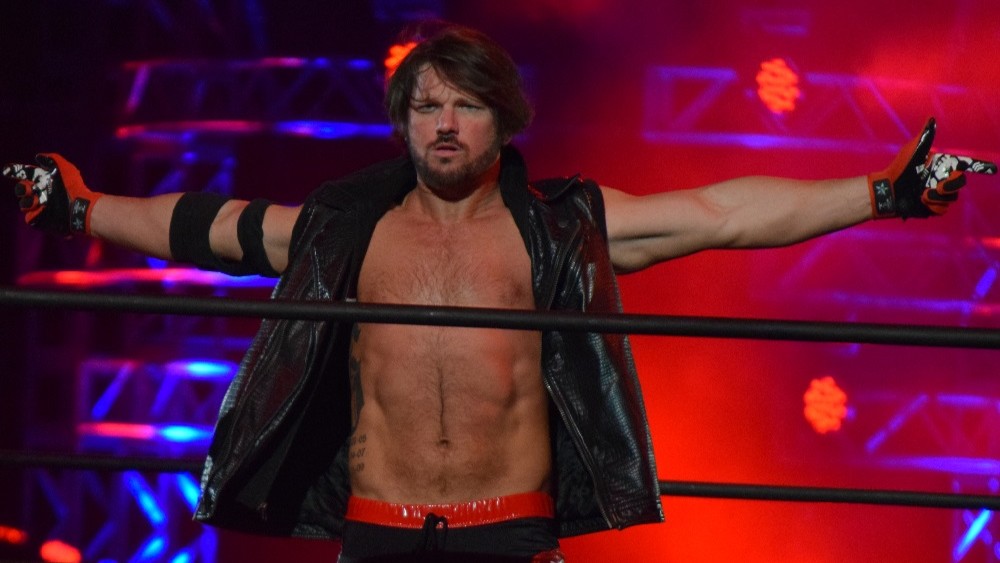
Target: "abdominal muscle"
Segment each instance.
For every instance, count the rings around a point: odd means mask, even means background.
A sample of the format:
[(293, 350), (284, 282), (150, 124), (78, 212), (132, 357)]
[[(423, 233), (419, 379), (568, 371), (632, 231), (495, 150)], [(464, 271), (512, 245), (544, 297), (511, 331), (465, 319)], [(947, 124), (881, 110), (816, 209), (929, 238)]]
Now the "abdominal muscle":
[(365, 325), (358, 332), (354, 348), (363, 394), (356, 427), (350, 439), (349, 465), (353, 495), (393, 502), (412, 503), (457, 502), (547, 489), (550, 466), (547, 397), (541, 385), (538, 333), (484, 329)]

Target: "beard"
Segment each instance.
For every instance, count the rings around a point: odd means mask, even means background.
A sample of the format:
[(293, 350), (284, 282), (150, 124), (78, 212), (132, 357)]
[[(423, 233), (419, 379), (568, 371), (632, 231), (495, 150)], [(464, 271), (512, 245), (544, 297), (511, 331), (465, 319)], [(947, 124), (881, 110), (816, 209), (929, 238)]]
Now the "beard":
[[(488, 149), (457, 167), (446, 169), (432, 166), (427, 158), (426, 153), (416, 150), (412, 143), (408, 142), (409, 150), (419, 178), (430, 188), (442, 197), (449, 198), (459, 198), (465, 195), (470, 188), (475, 187), (482, 176), (495, 162), (502, 146), (498, 135), (493, 141)], [(438, 136), (437, 142), (458, 143), (452, 136), (448, 135)]]

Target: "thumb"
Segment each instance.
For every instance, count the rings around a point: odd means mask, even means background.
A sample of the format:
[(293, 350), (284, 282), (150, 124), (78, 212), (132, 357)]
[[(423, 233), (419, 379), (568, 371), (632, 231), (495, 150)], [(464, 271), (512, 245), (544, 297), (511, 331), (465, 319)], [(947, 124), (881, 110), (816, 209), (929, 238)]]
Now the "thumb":
[(922, 131), (917, 140), (913, 155), (914, 155), (913, 164), (923, 164), (927, 161), (936, 133), (936, 121), (934, 117), (930, 117), (926, 123)]
[(57, 168), (55, 160), (47, 153), (38, 153), (35, 158), (37, 164), (48, 171), (52, 171), (52, 170)]

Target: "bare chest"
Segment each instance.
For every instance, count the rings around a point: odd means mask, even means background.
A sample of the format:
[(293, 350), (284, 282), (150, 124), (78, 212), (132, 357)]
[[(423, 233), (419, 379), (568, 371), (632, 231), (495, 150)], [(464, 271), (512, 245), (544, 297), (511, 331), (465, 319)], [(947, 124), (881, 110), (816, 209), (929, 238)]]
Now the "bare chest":
[(363, 302), (527, 309), (534, 308), (530, 261), (523, 242), (510, 215), (446, 225), (409, 220), (398, 213), (389, 213), (378, 223), (360, 272), (358, 298)]

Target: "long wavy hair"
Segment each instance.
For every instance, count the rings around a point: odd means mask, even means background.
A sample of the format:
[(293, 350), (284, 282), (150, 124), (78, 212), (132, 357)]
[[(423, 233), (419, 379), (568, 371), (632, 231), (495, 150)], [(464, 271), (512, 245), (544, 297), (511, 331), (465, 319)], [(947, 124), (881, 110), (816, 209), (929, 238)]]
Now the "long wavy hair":
[(405, 140), (410, 105), (419, 74), (429, 67), (434, 68), (441, 78), (451, 86), (474, 96), (487, 105), (493, 113), (500, 139), (508, 140), (526, 128), (533, 117), (533, 111), (524, 93), (521, 75), (509, 54), (487, 35), (471, 28), (440, 21), (426, 21), (405, 30), (401, 35), (400, 44), (412, 41), (417, 43), (387, 80), (384, 104), (395, 135)]

